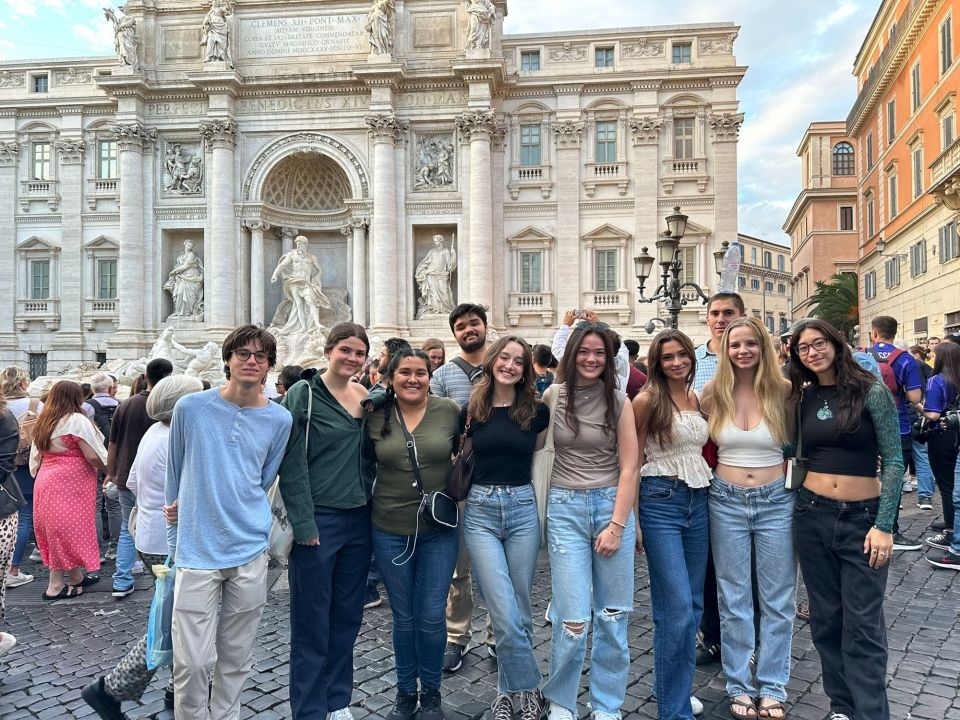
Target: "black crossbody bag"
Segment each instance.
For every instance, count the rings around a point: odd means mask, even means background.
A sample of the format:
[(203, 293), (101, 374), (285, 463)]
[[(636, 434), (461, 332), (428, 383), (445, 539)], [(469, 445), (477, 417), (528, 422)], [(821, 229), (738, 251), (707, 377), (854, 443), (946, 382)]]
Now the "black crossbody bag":
[(793, 491), (797, 490), (802, 487), (808, 471), (807, 460), (803, 455), (802, 430), (802, 419), (801, 414), (803, 395), (802, 390), (796, 405), (797, 443), (795, 457), (788, 459), (785, 477), (785, 489)]
[(405, 438), (405, 443), (413, 471), (416, 485), (421, 495), (421, 501), (418, 511), (419, 518), (433, 527), (445, 529), (454, 529), (458, 527), (459, 516), (457, 503), (448, 495), (441, 491), (436, 491), (425, 493), (418, 465), (415, 440), (406, 427), (401, 412), (396, 407), (396, 414)]

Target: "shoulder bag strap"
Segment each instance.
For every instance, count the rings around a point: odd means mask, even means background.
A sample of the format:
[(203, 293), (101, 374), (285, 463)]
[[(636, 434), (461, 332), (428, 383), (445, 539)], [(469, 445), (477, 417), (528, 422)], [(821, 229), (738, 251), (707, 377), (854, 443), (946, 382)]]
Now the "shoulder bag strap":
[(310, 381), (306, 381), (308, 391), (307, 410), (305, 433), (305, 456), (309, 462), (308, 454), (310, 426), (312, 419), (313, 389)]
[(802, 419), (801, 414), (804, 391), (802, 389), (800, 395), (797, 401), (796, 412), (797, 434), (797, 446), (795, 456), (796, 461), (801, 464), (806, 461), (803, 455), (802, 432)]
[(461, 433), (458, 451), (458, 455), (462, 453), (465, 443), (470, 431), (472, 417), (469, 411), (466, 418), (465, 426), (463, 432)]
[(552, 388), (555, 388), (555, 392), (551, 393), (551, 397), (548, 405), (550, 412), (549, 425), (544, 447), (554, 448), (554, 430), (556, 419), (556, 410), (561, 389), (565, 389), (565, 385), (553, 385)]
[(457, 356), (450, 361), (455, 364), (464, 372), (471, 384), (475, 383), (477, 378), (482, 374), (482, 368), (469, 363), (461, 357)]
[(415, 442), (413, 437), (406, 427), (402, 414), (397, 406), (394, 405), (395, 413), (405, 438), (405, 443), (415, 479), (415, 483), (421, 495), (425, 495), (419, 469), (417, 458)]

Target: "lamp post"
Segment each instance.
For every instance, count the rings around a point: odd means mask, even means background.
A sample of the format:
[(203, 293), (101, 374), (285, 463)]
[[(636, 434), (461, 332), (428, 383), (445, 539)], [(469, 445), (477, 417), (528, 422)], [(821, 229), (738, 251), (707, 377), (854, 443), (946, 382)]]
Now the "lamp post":
[[(678, 320), (680, 311), (689, 301), (680, 294), (684, 288), (693, 289), (705, 305), (708, 297), (700, 286), (691, 282), (684, 283), (679, 280), (684, 267), (679, 252), (679, 244), (685, 232), (688, 217), (680, 212), (680, 206), (675, 206), (673, 214), (666, 218), (668, 229), (661, 234), (656, 242), (657, 257), (656, 262), (661, 266), (661, 283), (656, 289), (654, 295), (648, 298), (644, 296), (644, 286), (653, 269), (655, 258), (648, 253), (648, 248), (642, 247), (640, 255), (634, 258), (636, 276), (638, 280), (639, 302), (649, 303), (662, 301), (669, 316), (669, 325), (674, 329), (678, 329)], [(714, 253), (718, 268), (722, 262), (722, 257)]]

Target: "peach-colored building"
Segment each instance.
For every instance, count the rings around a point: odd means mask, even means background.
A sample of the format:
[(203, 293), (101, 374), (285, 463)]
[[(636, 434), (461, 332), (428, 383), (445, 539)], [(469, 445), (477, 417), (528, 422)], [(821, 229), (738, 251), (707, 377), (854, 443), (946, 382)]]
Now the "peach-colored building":
[(858, 253), (856, 218), (857, 193), (856, 142), (846, 134), (846, 123), (841, 121), (813, 122), (806, 130), (797, 152), (802, 161), (803, 186), (782, 228), (791, 237), (792, 297), (792, 315), (794, 319), (807, 316), (811, 308), (810, 300), (818, 281), (825, 281), (838, 272), (856, 272)]
[(859, 94), (847, 118), (847, 132), (856, 140), (857, 154), (861, 342), (866, 340), (870, 319), (878, 315), (893, 315), (900, 323), (899, 337), (911, 343), (960, 330), (960, 247), (957, 190), (960, 185), (960, 142), (957, 131), (957, 92), (960, 87), (960, 46), (955, 38), (960, 20), (960, 0), (883, 0), (853, 65)]

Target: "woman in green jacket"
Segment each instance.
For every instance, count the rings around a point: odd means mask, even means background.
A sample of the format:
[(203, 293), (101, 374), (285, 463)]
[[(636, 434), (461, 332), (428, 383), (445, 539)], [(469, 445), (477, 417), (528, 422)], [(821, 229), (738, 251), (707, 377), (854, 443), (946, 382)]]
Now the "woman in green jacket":
[(370, 346), (363, 327), (346, 321), (331, 328), (324, 351), (329, 365), (324, 375), (307, 369), (281, 402), (293, 414), (293, 423), (286, 453), (280, 469), (280, 489), (293, 530), (295, 540), (288, 567), (291, 600), (290, 703), (294, 720), (351, 720), (349, 707), (353, 685), (353, 648), (362, 620), (365, 585), (371, 557), (370, 498), (374, 475), (373, 466), (364, 455), (365, 421), (361, 403), (368, 391), (350, 379), (363, 368)]

